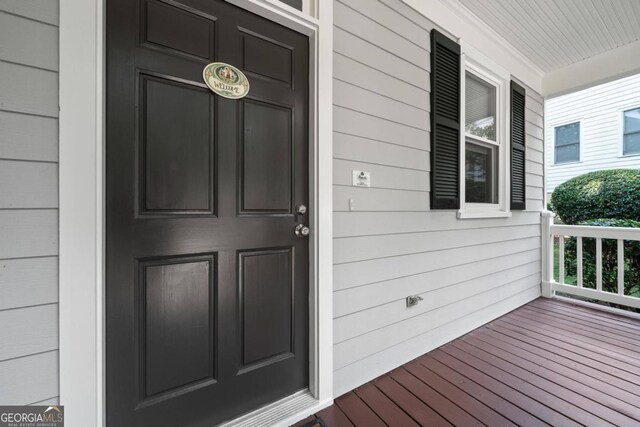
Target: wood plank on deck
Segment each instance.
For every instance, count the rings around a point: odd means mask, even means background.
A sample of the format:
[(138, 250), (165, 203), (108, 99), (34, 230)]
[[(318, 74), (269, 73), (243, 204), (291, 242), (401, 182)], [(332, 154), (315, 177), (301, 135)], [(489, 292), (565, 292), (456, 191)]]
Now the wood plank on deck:
[[(621, 315), (563, 301), (539, 298), (336, 399), (334, 404), (316, 414), (329, 427), (421, 426), (482, 425), (494, 426), (597, 425), (640, 426), (640, 318)], [(311, 417), (302, 421), (311, 422), (315, 419)]]

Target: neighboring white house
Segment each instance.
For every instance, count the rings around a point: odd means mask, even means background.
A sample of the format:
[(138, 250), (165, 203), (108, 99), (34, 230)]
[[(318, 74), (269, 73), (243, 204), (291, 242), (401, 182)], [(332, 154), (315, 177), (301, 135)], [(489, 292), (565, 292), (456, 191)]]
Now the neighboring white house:
[(597, 170), (621, 168), (640, 168), (640, 73), (580, 91), (547, 100), (545, 106), (546, 178), (546, 189), (549, 197), (557, 186), (574, 177)]

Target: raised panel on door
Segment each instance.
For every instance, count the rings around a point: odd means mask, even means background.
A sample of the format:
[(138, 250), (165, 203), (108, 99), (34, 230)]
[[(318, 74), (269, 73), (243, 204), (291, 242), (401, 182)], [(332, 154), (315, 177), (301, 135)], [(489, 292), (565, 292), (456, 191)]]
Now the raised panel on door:
[(243, 58), (244, 70), (250, 77), (256, 76), (288, 85), (292, 85), (293, 59), (293, 48), (268, 38), (244, 30), (242, 33), (243, 47)]
[(215, 214), (214, 201), (216, 196), (214, 186), (215, 169), (214, 98), (207, 89), (172, 79), (140, 74), (141, 100), (140, 127), (140, 214), (195, 213)]
[(293, 355), (293, 311), (293, 248), (283, 248), (281, 249), (272, 249), (245, 251), (239, 253), (239, 282), (241, 311), (242, 359), (241, 373), (276, 362)]
[(139, 261), (140, 312), (139, 310), (141, 393), (143, 401), (170, 392), (174, 393), (178, 390), (186, 393), (191, 388), (202, 386), (206, 383), (215, 381), (215, 308), (216, 301), (215, 279), (216, 271), (214, 254), (188, 257), (173, 257), (157, 259), (147, 259)]
[(142, 31), (141, 38), (144, 46), (171, 53), (176, 53), (204, 60), (213, 60), (215, 55), (216, 27), (216, 17), (188, 8), (178, 3), (170, 3), (158, 0), (147, 0), (142, 3), (141, 26)]
[(292, 168), (293, 151), (292, 138), (292, 109), (288, 107), (250, 99), (245, 99), (242, 104), (242, 138), (240, 142), (240, 213), (248, 213), (279, 214), (292, 212), (292, 195), (293, 191)]

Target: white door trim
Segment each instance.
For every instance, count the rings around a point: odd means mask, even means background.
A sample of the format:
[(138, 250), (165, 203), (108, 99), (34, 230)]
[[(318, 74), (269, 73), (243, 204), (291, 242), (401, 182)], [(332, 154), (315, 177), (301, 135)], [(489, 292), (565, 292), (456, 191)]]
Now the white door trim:
[[(104, 198), (105, 32), (105, 0), (60, 0), (60, 114), (59, 121), (60, 143), (60, 268), (59, 272), (60, 328), (60, 404), (64, 404), (67, 426), (105, 426), (104, 285)], [(310, 10), (315, 18), (295, 10), (276, 0), (226, 0), (232, 3), (309, 36), (310, 45), (310, 205), (312, 234), (310, 244), (310, 387), (306, 400), (292, 396), (251, 414), (256, 417), (268, 411), (282, 413), (284, 418), (273, 423), (285, 422), (308, 415), (332, 403), (333, 393), (332, 287), (332, 108), (333, 1), (305, 1), (305, 12)]]

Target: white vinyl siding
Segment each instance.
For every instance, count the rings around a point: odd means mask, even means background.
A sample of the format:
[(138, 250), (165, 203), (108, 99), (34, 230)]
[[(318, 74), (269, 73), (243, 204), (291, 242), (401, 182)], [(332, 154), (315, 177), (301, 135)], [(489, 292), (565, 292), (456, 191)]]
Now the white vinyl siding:
[(59, 392), (58, 369), (58, 90), (58, 0), (29, 1), (9, 0), (0, 2), (0, 118), (0, 326), (0, 404), (57, 404)]
[[(540, 211), (543, 207), (543, 99), (527, 87), (526, 111), (527, 211), (513, 213), (512, 218), (456, 219), (457, 210), (429, 210), (430, 133), (429, 60), (431, 22), (398, 0), (336, 0), (334, 12), (334, 163), (334, 392), (338, 396), (539, 296), (540, 292)], [(371, 171), (372, 188), (351, 187), (352, 169)], [(406, 308), (405, 297), (418, 294), (425, 299), (413, 308)], [(353, 211), (349, 211), (349, 199), (353, 199)]]
[[(640, 168), (640, 155), (623, 155), (623, 112), (632, 109), (640, 107), (640, 74), (639, 74), (559, 97), (550, 99), (545, 104), (545, 135), (547, 143), (547, 178), (546, 189), (549, 194), (560, 184), (572, 178), (591, 171), (620, 168)], [(581, 148), (580, 163), (554, 164), (554, 128), (559, 125), (580, 121)]]

